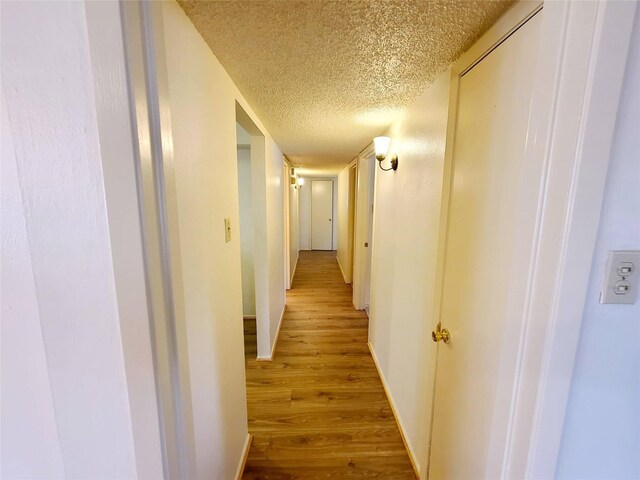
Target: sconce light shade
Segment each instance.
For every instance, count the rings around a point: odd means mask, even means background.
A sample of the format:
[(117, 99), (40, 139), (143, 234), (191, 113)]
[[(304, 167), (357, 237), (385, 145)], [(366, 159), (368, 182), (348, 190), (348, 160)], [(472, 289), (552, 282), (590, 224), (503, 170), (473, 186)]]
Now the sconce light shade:
[(391, 140), (390, 137), (381, 136), (373, 138), (376, 160), (381, 161), (385, 159), (388, 152)]
[(394, 154), (390, 160), (391, 166), (390, 168), (382, 168), (382, 162), (387, 156), (391, 140), (390, 137), (380, 136), (373, 139), (374, 144), (375, 156), (379, 163), (379, 167), (384, 171), (397, 170), (398, 164), (398, 157)]
[(291, 179), (291, 184), (296, 190), (301, 189), (301, 188), (304, 183), (304, 179), (300, 177), (295, 176), (292, 176)]

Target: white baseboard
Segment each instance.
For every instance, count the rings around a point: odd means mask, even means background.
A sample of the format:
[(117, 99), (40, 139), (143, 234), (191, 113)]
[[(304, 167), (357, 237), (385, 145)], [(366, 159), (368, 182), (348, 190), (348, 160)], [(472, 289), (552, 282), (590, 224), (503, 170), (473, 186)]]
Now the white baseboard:
[(372, 357), (380, 378), (387, 398), (399, 430), (417, 479), (420, 479), (420, 467), (415, 454), (407, 439), (403, 425), (397, 410), (382, 370), (380, 366), (371, 342), (369, 340), (368, 347)]
[(257, 356), (256, 361), (272, 361), (274, 356), (279, 336), (280, 331), (283, 321), (283, 319), (286, 307), (286, 302), (282, 310), (277, 330), (275, 338), (273, 343), (271, 347), (271, 352), (269, 356)]
[(235, 480), (241, 480), (244, 470), (250, 449), (251, 444), (253, 437), (252, 435), (248, 433), (238, 467), (236, 471)]

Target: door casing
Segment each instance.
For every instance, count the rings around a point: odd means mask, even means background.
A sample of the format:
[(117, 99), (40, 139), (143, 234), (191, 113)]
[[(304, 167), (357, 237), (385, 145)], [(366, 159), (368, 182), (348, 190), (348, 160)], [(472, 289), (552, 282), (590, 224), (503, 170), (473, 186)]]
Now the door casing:
[(371, 145), (361, 153), (356, 160), (356, 180), (353, 257), (353, 271), (352, 275), (353, 301), (354, 308), (358, 310), (364, 310), (367, 305), (367, 291), (370, 287), (370, 267), (367, 266), (372, 250), (370, 235), (373, 213), (370, 208), (370, 203), (373, 199), (376, 190), (371, 191), (375, 181), (371, 176), (375, 176), (375, 165), (372, 166), (374, 150)]
[(485, 460), (492, 457), (490, 447), (504, 442), (506, 412), (498, 407), (509, 395), (497, 380), (499, 373), (505, 382), (514, 377), (503, 371), (514, 364), (512, 344), (517, 344), (518, 328), (511, 328), (522, 308), (525, 290), (519, 274), (527, 272), (538, 194), (525, 186), (537, 180), (523, 173), (530, 173), (525, 151), (532, 137), (527, 136), (543, 15), (539, 10), (478, 62), (461, 77), (457, 90), (456, 121), (449, 195), (442, 285), (440, 322), (452, 335), (451, 343), (437, 345), (438, 369), (434, 391), (430, 473), (436, 478), (496, 477), (497, 466)]
[(120, 2), (127, 70), (136, 177), (145, 269), (146, 290), (150, 321), (150, 331), (163, 463), (164, 478), (192, 477), (195, 473), (195, 444), (186, 333), (182, 310), (182, 278), (179, 260), (180, 240), (168, 229), (168, 224), (177, 224), (175, 180), (166, 166), (172, 164), (173, 142), (170, 110), (168, 104), (168, 84), (166, 60), (164, 52), (164, 31), (161, 5), (153, 2)]

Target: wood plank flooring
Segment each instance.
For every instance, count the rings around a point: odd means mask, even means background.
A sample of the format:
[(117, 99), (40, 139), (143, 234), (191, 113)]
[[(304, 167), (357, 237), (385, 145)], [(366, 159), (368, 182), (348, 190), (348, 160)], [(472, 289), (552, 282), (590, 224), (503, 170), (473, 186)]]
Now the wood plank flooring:
[(352, 307), (352, 288), (344, 283), (333, 252), (304, 252), (300, 256), (292, 288), (287, 295), (287, 304), (274, 360), (270, 362), (256, 362), (255, 357), (255, 332), (251, 330), (251, 322), (244, 322), (247, 333), (246, 361), (249, 432), (254, 436), (243, 476), (247, 480), (339, 479), (348, 478), (399, 480), (416, 478), (367, 345), (368, 316)]

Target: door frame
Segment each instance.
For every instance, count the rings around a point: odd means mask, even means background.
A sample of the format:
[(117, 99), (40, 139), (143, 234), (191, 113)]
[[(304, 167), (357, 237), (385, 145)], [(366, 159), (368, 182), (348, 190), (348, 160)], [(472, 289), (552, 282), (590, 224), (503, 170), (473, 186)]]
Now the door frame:
[[(528, 185), (539, 193), (534, 243), (526, 284), (525, 307), (516, 323), (518, 341), (507, 353), (517, 359), (516, 365), (498, 372), (498, 384), (513, 386), (506, 393), (509, 399), (507, 425), (497, 426), (506, 429), (506, 441), (489, 447), (488, 469), (498, 478), (553, 478), (556, 466), (594, 249), (602, 202), (610, 151), (636, 6), (635, 2), (548, 2), (523, 0), (514, 5), (451, 69), (450, 95), (436, 273), (434, 325), (440, 320), (448, 212), (451, 189), (453, 151), (458, 89), (461, 76), (494, 49), (508, 36), (544, 7), (538, 72), (534, 88), (529, 136), (532, 140), (525, 153), (532, 178), (540, 178), (541, 182)], [(433, 401), (427, 416), (432, 423)], [(427, 473), (430, 452), (426, 452)]]
[(275, 345), (271, 340), (271, 302), (269, 292), (269, 262), (267, 240), (267, 233), (268, 229), (266, 199), (267, 198), (266, 183), (266, 137), (262, 131), (240, 103), (236, 99), (235, 106), (235, 120), (251, 137), (250, 155), (251, 161), (251, 187), (254, 243), (253, 252), (255, 291), (256, 330), (257, 342), (257, 360), (268, 360), (272, 358)]
[(357, 182), (357, 161), (353, 161), (347, 166), (348, 170), (347, 180), (348, 182), (347, 205), (348, 203), (347, 214), (348, 240), (347, 254), (348, 262), (346, 268), (345, 283), (353, 284), (354, 260), (356, 208)]
[[(375, 164), (373, 170), (368, 162), (373, 162), (374, 149), (371, 144), (356, 157), (356, 184), (354, 230), (353, 265), (352, 279), (353, 305), (356, 310), (364, 310), (366, 306), (365, 291), (365, 285), (370, 284), (371, 274), (367, 280), (365, 260), (372, 248), (372, 244), (365, 248), (364, 243), (368, 241), (369, 233), (369, 223), (373, 221), (373, 213), (368, 210), (369, 199), (375, 194), (370, 189), (370, 185), (375, 183)], [(370, 174), (374, 175), (374, 182), (370, 181)]]
[[(548, 93), (553, 114), (542, 113), (548, 133), (544, 149), (548, 172), (545, 201), (540, 207), (539, 249), (530, 283), (530, 304), (526, 319), (527, 328), (521, 340), (520, 384), (514, 396), (513, 425), (509, 446), (512, 450), (505, 465), (505, 474), (513, 478), (521, 472), (524, 478), (552, 478), (555, 472), (571, 383), (598, 229), (611, 148), (637, 2), (550, 2), (544, 6), (551, 12), (547, 27), (550, 35), (544, 36), (544, 50), (557, 55), (553, 89), (541, 84), (539, 99)], [(518, 448), (525, 437), (529, 442), (526, 454)], [(584, 84), (584, 93), (576, 98), (576, 85)], [(583, 60), (584, 69), (578, 70), (574, 60)], [(529, 398), (533, 386), (537, 394)], [(538, 379), (534, 386), (529, 382), (532, 378)]]
[(179, 237), (167, 227), (177, 224), (177, 204), (175, 182), (170, 166), (173, 161), (173, 142), (170, 110), (168, 104), (168, 80), (165, 50), (162, 5), (151, 2), (119, 2), (127, 77), (131, 126), (135, 163), (135, 170), (145, 275), (154, 375), (159, 415), (159, 428), (164, 478), (191, 477), (196, 470), (196, 456), (186, 327), (185, 323)]

